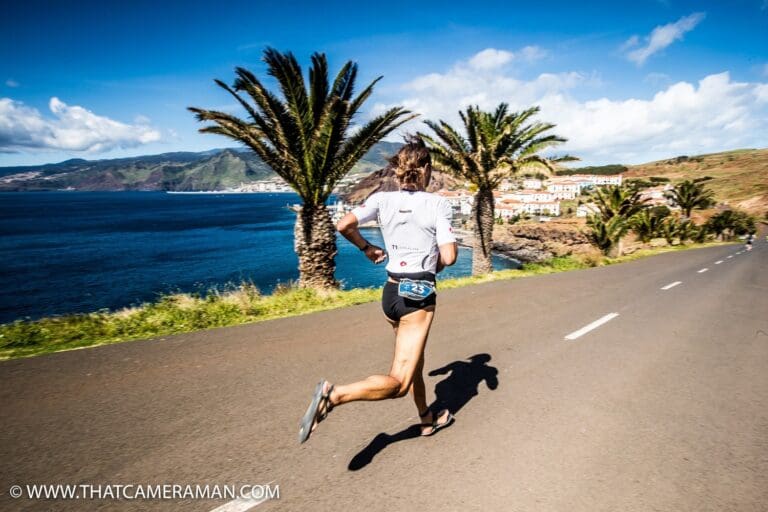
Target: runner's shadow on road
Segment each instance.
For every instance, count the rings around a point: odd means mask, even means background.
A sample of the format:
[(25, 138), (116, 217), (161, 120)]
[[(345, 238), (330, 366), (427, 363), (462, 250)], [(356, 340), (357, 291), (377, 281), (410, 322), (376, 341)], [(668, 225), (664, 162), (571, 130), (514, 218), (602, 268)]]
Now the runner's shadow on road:
[[(495, 390), (498, 386), (498, 370), (494, 367), (487, 364), (491, 359), (490, 354), (482, 353), (471, 356), (468, 361), (462, 360), (455, 361), (441, 368), (430, 371), (428, 376), (444, 375), (449, 374), (446, 378), (436, 384), (435, 389), (436, 398), (429, 407), (434, 413), (444, 409), (449, 409), (453, 415), (461, 410), (470, 400), (479, 394), (479, 386), (484, 380), (489, 390)], [(421, 427), (416, 424), (394, 434), (380, 433), (362, 450), (354, 456), (348, 465), (348, 469), (354, 471), (360, 470), (372, 462), (373, 458), (389, 445), (397, 442), (420, 437)]]

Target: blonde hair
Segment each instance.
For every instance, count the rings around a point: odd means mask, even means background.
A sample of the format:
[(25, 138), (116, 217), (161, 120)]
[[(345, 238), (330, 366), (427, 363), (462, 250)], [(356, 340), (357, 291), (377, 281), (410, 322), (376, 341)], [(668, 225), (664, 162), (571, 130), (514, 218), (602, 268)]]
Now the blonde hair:
[(394, 173), (401, 187), (407, 185), (415, 185), (420, 189), (425, 190), (429, 184), (432, 169), (430, 154), (423, 140), (416, 136), (406, 136), (405, 140), (406, 144), (389, 161), (390, 166), (394, 171)]

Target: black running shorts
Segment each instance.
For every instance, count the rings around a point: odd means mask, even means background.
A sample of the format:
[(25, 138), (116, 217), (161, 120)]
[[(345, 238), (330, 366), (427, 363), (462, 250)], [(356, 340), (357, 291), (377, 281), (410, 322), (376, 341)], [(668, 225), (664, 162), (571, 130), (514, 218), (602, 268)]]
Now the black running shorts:
[(391, 320), (397, 322), (404, 316), (410, 313), (432, 306), (436, 306), (436, 293), (432, 293), (429, 297), (419, 301), (404, 298), (398, 295), (398, 284), (393, 282), (387, 281), (383, 289), (382, 302), (382, 308), (385, 315)]

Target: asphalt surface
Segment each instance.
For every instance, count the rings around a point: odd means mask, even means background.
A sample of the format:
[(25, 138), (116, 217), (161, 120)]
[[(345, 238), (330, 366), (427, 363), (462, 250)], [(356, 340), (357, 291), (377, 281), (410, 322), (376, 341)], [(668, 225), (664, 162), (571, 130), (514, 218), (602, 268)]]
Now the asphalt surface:
[[(664, 254), (626, 264), (442, 291), (427, 353), (427, 369), (441, 372), (427, 379), (429, 394), (456, 412), (457, 423), (432, 438), (416, 438), (416, 411), (409, 398), (373, 403), (355, 403), (336, 409), (304, 446), (296, 443), (297, 425), (319, 377), (342, 383), (387, 371), (392, 353), (392, 334), (376, 304), (251, 325), (0, 362), (0, 510), (164, 510), (209, 511), (221, 506), (244, 511), (245, 505), (227, 500), (13, 500), (8, 493), (13, 484), (267, 484), (279, 486), (280, 498), (255, 505), (252, 510), (350, 510), (679, 511), (768, 510), (768, 243), (760, 240), (749, 254), (737, 245)], [(612, 312), (618, 315), (571, 341), (564, 338)]]

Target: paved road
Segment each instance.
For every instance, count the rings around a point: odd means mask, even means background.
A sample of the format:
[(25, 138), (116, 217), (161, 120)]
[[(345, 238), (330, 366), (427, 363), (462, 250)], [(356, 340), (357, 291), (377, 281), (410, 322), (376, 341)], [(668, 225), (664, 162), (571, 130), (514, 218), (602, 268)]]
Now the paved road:
[[(281, 498), (257, 505), (254, 510), (350, 510), (679, 511), (768, 510), (768, 244), (761, 242), (748, 254), (733, 246), (666, 254), (622, 265), (471, 287), (442, 292), (428, 352), (427, 369), (441, 371), (427, 380), (431, 393), (458, 413), (456, 425), (431, 438), (414, 438), (415, 410), (408, 399), (338, 408), (305, 446), (296, 445), (296, 425), (318, 378), (348, 381), (387, 369), (392, 348), (391, 335), (375, 304), (290, 319), (0, 363), (0, 510), (167, 510), (208, 511), (223, 505), (234, 511), (247, 508), (224, 500), (42, 502), (8, 497), (11, 483), (278, 484)], [(584, 328), (600, 318), (605, 322), (586, 333)]]

